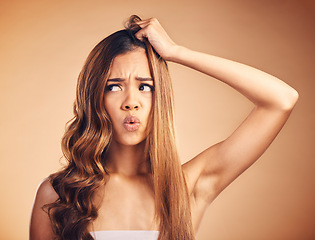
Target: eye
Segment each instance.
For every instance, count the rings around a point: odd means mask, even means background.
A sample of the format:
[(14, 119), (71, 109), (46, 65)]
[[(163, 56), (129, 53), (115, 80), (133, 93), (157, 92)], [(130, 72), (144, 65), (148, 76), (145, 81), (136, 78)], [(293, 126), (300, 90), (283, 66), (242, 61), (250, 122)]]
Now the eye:
[(139, 88), (140, 91), (149, 92), (155, 91), (154, 90), (154, 86), (147, 84), (141, 84)]
[(121, 86), (117, 84), (110, 84), (112, 85), (107, 85), (105, 89), (107, 91), (121, 91)]

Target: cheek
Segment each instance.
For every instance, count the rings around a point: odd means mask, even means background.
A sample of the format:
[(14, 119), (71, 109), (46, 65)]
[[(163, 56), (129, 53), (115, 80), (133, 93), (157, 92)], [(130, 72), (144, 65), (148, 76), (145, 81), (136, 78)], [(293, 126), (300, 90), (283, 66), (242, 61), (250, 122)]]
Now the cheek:
[(151, 110), (153, 103), (153, 95), (151, 94), (149, 95), (144, 97), (143, 99), (143, 103), (146, 109), (147, 110)]
[(145, 110), (146, 124), (148, 129), (151, 129), (153, 118), (153, 102), (152, 97), (151, 99), (146, 101), (145, 109), (147, 110)]
[(110, 119), (112, 123), (113, 124), (114, 124), (115, 118), (115, 116), (118, 114), (115, 114), (115, 102), (111, 101), (109, 101), (105, 99), (104, 103), (107, 114)]

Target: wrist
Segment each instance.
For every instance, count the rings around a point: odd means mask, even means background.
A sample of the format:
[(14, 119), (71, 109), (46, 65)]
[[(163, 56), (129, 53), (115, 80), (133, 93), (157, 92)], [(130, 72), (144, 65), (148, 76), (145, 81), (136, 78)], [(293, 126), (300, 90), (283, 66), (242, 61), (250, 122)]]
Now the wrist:
[(185, 52), (189, 51), (188, 49), (182, 46), (178, 45), (174, 45), (170, 51), (169, 52), (167, 59), (164, 60), (170, 61), (176, 63), (180, 63), (182, 58), (184, 58), (185, 54)]
[(176, 58), (177, 60), (181, 52), (183, 47), (179, 45), (174, 44), (171, 48), (170, 47), (167, 55), (165, 58), (166, 61), (176, 62)]

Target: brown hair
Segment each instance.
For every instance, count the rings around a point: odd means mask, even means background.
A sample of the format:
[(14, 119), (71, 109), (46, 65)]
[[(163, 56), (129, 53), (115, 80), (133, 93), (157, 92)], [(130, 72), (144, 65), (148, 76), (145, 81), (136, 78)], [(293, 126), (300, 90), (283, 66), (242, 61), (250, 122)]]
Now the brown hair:
[(68, 164), (62, 170), (50, 176), (51, 183), (60, 198), (55, 202), (43, 207), (47, 209), (57, 239), (67, 240), (76, 239), (89, 240), (94, 238), (88, 233), (88, 226), (97, 218), (97, 208), (91, 200), (98, 188), (106, 183), (106, 175), (109, 175), (104, 168), (106, 162), (105, 153), (112, 136), (112, 126), (104, 105), (104, 96), (106, 83), (112, 61), (117, 55), (125, 53), (139, 47), (144, 48), (148, 57), (150, 69), (154, 82), (155, 88), (151, 120), (152, 128), (146, 140), (146, 148), (154, 179), (155, 201), (155, 214), (160, 226), (159, 239), (182, 240), (188, 240), (195, 239), (192, 226), (188, 192), (178, 155), (175, 140), (173, 102), (173, 94), (172, 85), (166, 62), (158, 55), (147, 41), (142, 42), (135, 38), (134, 34), (140, 29), (136, 22), (142, 19), (136, 16), (131, 16), (127, 24), (126, 29), (115, 32), (96, 45), (89, 55), (78, 79), (74, 109), (74, 117), (69, 123), (62, 140), (62, 149)]

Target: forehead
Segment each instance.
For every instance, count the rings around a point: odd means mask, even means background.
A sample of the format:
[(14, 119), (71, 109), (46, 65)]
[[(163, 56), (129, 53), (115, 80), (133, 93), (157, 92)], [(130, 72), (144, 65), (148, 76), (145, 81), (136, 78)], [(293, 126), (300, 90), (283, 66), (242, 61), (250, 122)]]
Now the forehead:
[(119, 78), (126, 77), (132, 75), (140, 77), (151, 77), (148, 60), (144, 49), (142, 48), (136, 48), (135, 50), (116, 56), (113, 61), (110, 70), (110, 78), (121, 77)]

